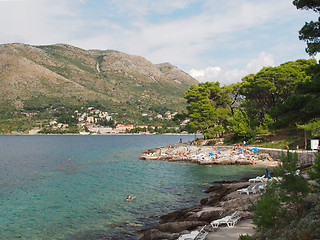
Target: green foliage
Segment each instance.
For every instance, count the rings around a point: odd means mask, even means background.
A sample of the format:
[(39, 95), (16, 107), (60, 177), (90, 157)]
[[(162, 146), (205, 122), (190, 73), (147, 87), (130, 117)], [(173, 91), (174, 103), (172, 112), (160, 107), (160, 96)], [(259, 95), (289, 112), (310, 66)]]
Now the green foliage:
[(54, 130), (46, 128), (45, 128), (40, 131), (37, 133), (44, 134), (77, 134), (79, 133), (79, 129), (75, 128), (71, 128), (67, 130)]
[(305, 178), (297, 173), (298, 157), (297, 153), (292, 153), (288, 150), (286, 156), (283, 152), (281, 159), (281, 164), (275, 169), (275, 173), (277, 177), (282, 178), (278, 183), (279, 188), (282, 190), (279, 195), (282, 201), (293, 203), (301, 203), (304, 198), (309, 192), (309, 187), (308, 183)]
[(113, 119), (109, 120), (105, 119), (98, 119), (100, 120), (96, 123), (102, 126), (108, 126), (114, 128), (116, 125), (114, 120)]
[(188, 117), (189, 116), (185, 113), (179, 113), (175, 115), (172, 120), (176, 122), (180, 123)]
[(256, 74), (250, 74), (242, 79), (243, 83), (240, 87), (240, 93), (246, 97), (246, 99), (243, 104), (246, 109), (249, 116), (252, 120), (251, 125), (256, 127), (263, 124), (266, 119), (266, 114), (270, 112), (273, 108), (282, 103), (293, 93), (295, 85), (300, 82), (302, 82), (310, 78), (307, 73), (307, 70), (313, 65), (317, 64), (315, 60), (305, 60), (301, 59), (293, 62), (287, 62), (277, 67), (265, 67)]
[(251, 129), (250, 124), (250, 119), (249, 119), (247, 114), (246, 111), (242, 110), (235, 110), (233, 117), (230, 121), (229, 123), (232, 131), (234, 134), (234, 138), (235, 142), (243, 141), (244, 140), (248, 142), (250, 142), (254, 139), (255, 135), (255, 132)]
[(197, 86), (193, 85), (187, 90), (184, 97), (187, 99), (188, 106), (187, 107), (188, 115), (191, 121), (188, 123), (189, 127), (195, 130), (199, 130), (203, 133), (206, 138), (211, 138), (218, 134), (222, 134), (224, 131), (223, 125), (230, 116), (230, 109), (228, 104), (230, 103), (230, 99), (227, 93), (220, 86), (218, 82), (212, 83), (206, 82), (208, 83), (201, 83)]
[(67, 113), (63, 113), (59, 115), (57, 119), (58, 122), (60, 123), (72, 125), (76, 125), (78, 121), (77, 122), (77, 118), (71, 116), (71, 115)]
[(316, 12), (320, 12), (320, 5), (318, 0), (294, 0), (293, 3), (298, 9), (308, 9), (312, 10)]
[[(314, 232), (320, 232), (319, 222), (320, 220), (320, 215), (318, 211), (320, 202), (318, 193), (310, 195), (310, 189), (307, 181), (303, 176), (297, 174), (297, 168), (298, 158), (296, 153), (292, 154), (288, 150), (287, 154), (282, 154), (281, 163), (274, 171), (274, 172), (278, 180), (273, 180), (268, 183), (265, 192), (261, 195), (261, 199), (255, 204), (253, 204), (253, 209), (255, 214), (253, 221), (257, 226), (259, 233), (255, 236), (259, 239), (314, 239)], [(318, 177), (319, 169), (317, 169), (316, 179)]]
[[(311, 56), (315, 55), (320, 52), (319, 35), (320, 37), (320, 16), (317, 21), (306, 22), (305, 24), (299, 32), (299, 39), (305, 41), (306, 41), (307, 45), (306, 52)], [(320, 13), (320, 4), (318, 0), (294, 0), (293, 3), (298, 9), (312, 10), (317, 13)]]
[(255, 240), (255, 238), (249, 235), (241, 235), (243, 234), (240, 235), (238, 240)]
[[(273, 109), (272, 116), (277, 119), (277, 123), (278, 127), (286, 126), (291, 123), (293, 125), (301, 125), (310, 123), (313, 124), (312, 122), (317, 122), (320, 114), (320, 64), (311, 64), (307, 70), (308, 76), (305, 81), (297, 83), (293, 93), (282, 103), (277, 105), (277, 107)], [(308, 126), (305, 127), (308, 128)]]
[(315, 184), (312, 186), (314, 190), (319, 191), (320, 191), (320, 156), (319, 152), (316, 156), (313, 166), (308, 172), (308, 174), (310, 179), (315, 180), (316, 184)]
[(319, 17), (317, 22), (312, 21), (308, 23), (305, 23), (305, 24), (299, 32), (299, 39), (305, 41), (306, 41), (307, 45), (306, 51), (310, 56), (314, 56), (318, 53), (320, 52), (319, 36), (320, 32), (320, 17)]
[(257, 202), (257, 203), (252, 205), (252, 210), (253, 210), (255, 214), (253, 220), (254, 224), (258, 225), (257, 226), (257, 230), (260, 231), (266, 231), (271, 229), (275, 227), (279, 218), (283, 216), (284, 210), (281, 206), (279, 198), (276, 191), (276, 187), (275, 183), (272, 183), (268, 184), (265, 191), (261, 196), (261, 197)]
[(297, 125), (298, 129), (303, 129), (311, 133), (312, 136), (317, 137), (315, 136), (320, 136), (320, 118), (318, 119), (311, 120), (310, 122), (309, 122), (303, 125)]

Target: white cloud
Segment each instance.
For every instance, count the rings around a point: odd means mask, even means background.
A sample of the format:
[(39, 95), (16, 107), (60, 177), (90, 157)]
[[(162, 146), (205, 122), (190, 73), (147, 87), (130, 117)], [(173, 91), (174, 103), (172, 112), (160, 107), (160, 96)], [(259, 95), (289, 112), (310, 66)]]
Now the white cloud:
[(255, 73), (261, 70), (263, 67), (268, 66), (274, 66), (275, 62), (274, 61), (274, 57), (272, 54), (268, 54), (264, 52), (261, 52), (259, 55), (259, 57), (255, 59), (253, 59), (248, 63), (246, 67), (246, 71), (249, 73)]
[(274, 66), (274, 57), (272, 54), (268, 54), (262, 51), (256, 59), (251, 59), (245, 68), (241, 70), (235, 69), (229, 69), (226, 67), (217, 66), (213, 67), (208, 67), (204, 69), (191, 69), (189, 72), (190, 75), (196, 79), (201, 82), (207, 82), (205, 81), (214, 82), (218, 81), (223, 85), (228, 85), (233, 83), (240, 82), (242, 78), (249, 74), (254, 73), (254, 74), (261, 70), (263, 67), (270, 66)]
[(203, 70), (199, 70), (191, 69), (190, 72), (191, 76), (193, 76), (195, 78), (202, 78), (207, 76), (211, 76), (209, 77), (214, 78), (218, 76), (221, 71), (221, 68), (219, 67), (209, 67)]
[[(86, 49), (112, 49), (142, 56), (155, 63), (159, 63), (168, 61), (186, 71), (192, 69), (200, 74), (203, 81), (220, 79), (227, 83), (241, 80), (241, 75), (259, 70), (263, 64), (273, 65), (275, 60), (293, 60), (298, 54), (300, 59), (305, 56), (303, 44), (297, 45), (297, 26), (302, 26), (307, 19), (288, 1), (268, 0), (245, 0), (231, 1), (209, 0), (162, 0), (108, 0), (100, 1), (78, 0), (29, 0), (4, 2), (0, 0), (0, 38), (2, 43), (15, 42), (20, 42), (37, 45), (42, 44), (67, 43)], [(288, 29), (296, 34), (294, 41), (288, 40)], [(304, 20), (297, 23), (296, 19)]]

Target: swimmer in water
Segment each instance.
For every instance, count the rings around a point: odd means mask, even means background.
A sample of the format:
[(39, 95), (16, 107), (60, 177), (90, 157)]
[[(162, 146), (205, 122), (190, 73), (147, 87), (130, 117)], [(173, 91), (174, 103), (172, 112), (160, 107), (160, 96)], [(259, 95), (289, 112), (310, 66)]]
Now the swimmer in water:
[(128, 195), (126, 199), (126, 201), (132, 201), (135, 197), (136, 196), (132, 197)]

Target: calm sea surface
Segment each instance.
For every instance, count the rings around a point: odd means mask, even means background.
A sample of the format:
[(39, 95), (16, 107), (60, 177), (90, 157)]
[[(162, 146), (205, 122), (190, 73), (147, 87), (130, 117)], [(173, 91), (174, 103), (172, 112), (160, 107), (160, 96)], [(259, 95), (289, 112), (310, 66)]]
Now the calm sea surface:
[[(149, 148), (177, 143), (181, 137), (184, 142), (193, 139), (193, 135), (145, 135), (101, 136), (0, 136), (0, 239), (136, 239), (135, 232), (143, 227), (155, 224), (159, 216), (172, 211), (199, 203), (200, 199), (207, 196), (203, 191), (207, 183), (217, 180), (232, 180), (247, 176), (254, 176), (261, 173), (263, 168), (248, 166), (200, 166), (195, 164), (180, 162), (148, 161), (139, 160), (140, 153)], [(131, 202), (125, 201), (126, 195), (133, 195), (137, 198)]]

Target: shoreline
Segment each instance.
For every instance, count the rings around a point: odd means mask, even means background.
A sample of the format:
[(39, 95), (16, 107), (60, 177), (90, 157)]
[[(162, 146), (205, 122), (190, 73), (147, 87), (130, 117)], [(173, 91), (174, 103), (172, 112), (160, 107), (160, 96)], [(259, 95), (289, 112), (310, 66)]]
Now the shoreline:
[(259, 153), (259, 148), (255, 147), (239, 146), (207, 146), (200, 144), (193, 144), (194, 142), (189, 143), (180, 143), (163, 147), (159, 147), (152, 149), (147, 149), (140, 157), (141, 160), (153, 160), (176, 161), (192, 162), (201, 165), (261, 165), (273, 167), (278, 165), (278, 161), (273, 159), (268, 153)]
[[(209, 233), (205, 239), (209, 240), (224, 239), (231, 228), (225, 227), (213, 228), (210, 224), (212, 221), (230, 215), (236, 211), (240, 214), (241, 218), (239, 222), (239, 227), (232, 228), (232, 234), (233, 238), (227, 238), (237, 240), (240, 234), (255, 234), (252, 221), (253, 214), (250, 210), (251, 204), (260, 197), (259, 192), (252, 194), (239, 194), (238, 190), (253, 185), (263, 183), (249, 183), (249, 177), (232, 181), (216, 181), (210, 184), (204, 191), (208, 194), (206, 198), (200, 200), (198, 205), (177, 210), (161, 216), (159, 222), (156, 226), (138, 231), (138, 240), (176, 239), (183, 234), (187, 234), (206, 225), (205, 230)], [(238, 164), (240, 160), (230, 161), (229, 157), (240, 158), (245, 161), (245, 165), (261, 165), (270, 167), (274, 167), (278, 165), (278, 161), (273, 160), (268, 154), (261, 154), (257, 151), (251, 151), (248, 147), (220, 146), (205, 146), (200, 144), (194, 145), (192, 141), (191, 143), (180, 143), (164, 147), (158, 147), (153, 149), (149, 149), (139, 158), (146, 161), (152, 160), (165, 161), (178, 161), (193, 162), (202, 165), (231, 165)], [(206, 159), (198, 159), (193, 156), (201, 156), (206, 157), (211, 157)], [(154, 158), (146, 159), (147, 155)], [(263, 159), (258, 157), (262, 155)]]
[[(216, 240), (217, 235), (223, 238), (228, 230), (232, 230), (234, 236), (236, 240), (240, 234), (253, 234), (256, 232), (253, 228), (252, 219), (253, 215), (250, 209), (251, 203), (259, 199), (259, 193), (249, 194), (240, 194), (237, 190), (253, 185), (262, 183), (248, 183), (249, 178), (240, 179), (240, 180), (228, 181), (217, 181), (212, 183), (205, 191), (208, 195), (208, 197), (200, 200), (200, 205), (180, 209), (161, 216), (158, 225), (150, 228), (138, 231), (138, 240), (151, 240), (166, 239), (171, 240), (176, 239), (183, 234), (187, 234), (206, 225), (205, 229), (208, 233), (206, 240)], [(230, 215), (235, 212), (236, 210), (241, 218), (234, 228), (230, 228), (222, 225), (217, 228), (213, 228), (210, 224), (214, 220)], [(239, 228), (236, 227), (239, 223)]]
[(136, 136), (143, 135), (141, 136), (148, 135), (152, 136), (157, 135), (178, 135), (185, 136), (192, 135), (192, 136), (195, 134), (181, 133), (166, 133), (160, 134), (154, 133), (156, 134), (146, 133), (141, 134), (139, 133), (129, 133), (105, 134), (85, 134), (75, 133), (53, 134), (44, 134), (40, 133), (34, 134), (22, 133), (18, 133), (16, 134), (0, 134), (0, 136), (52, 136), (50, 135), (57, 136), (67, 136), (71, 135), (78, 136), (117, 136), (126, 135), (124, 136), (132, 135)]

